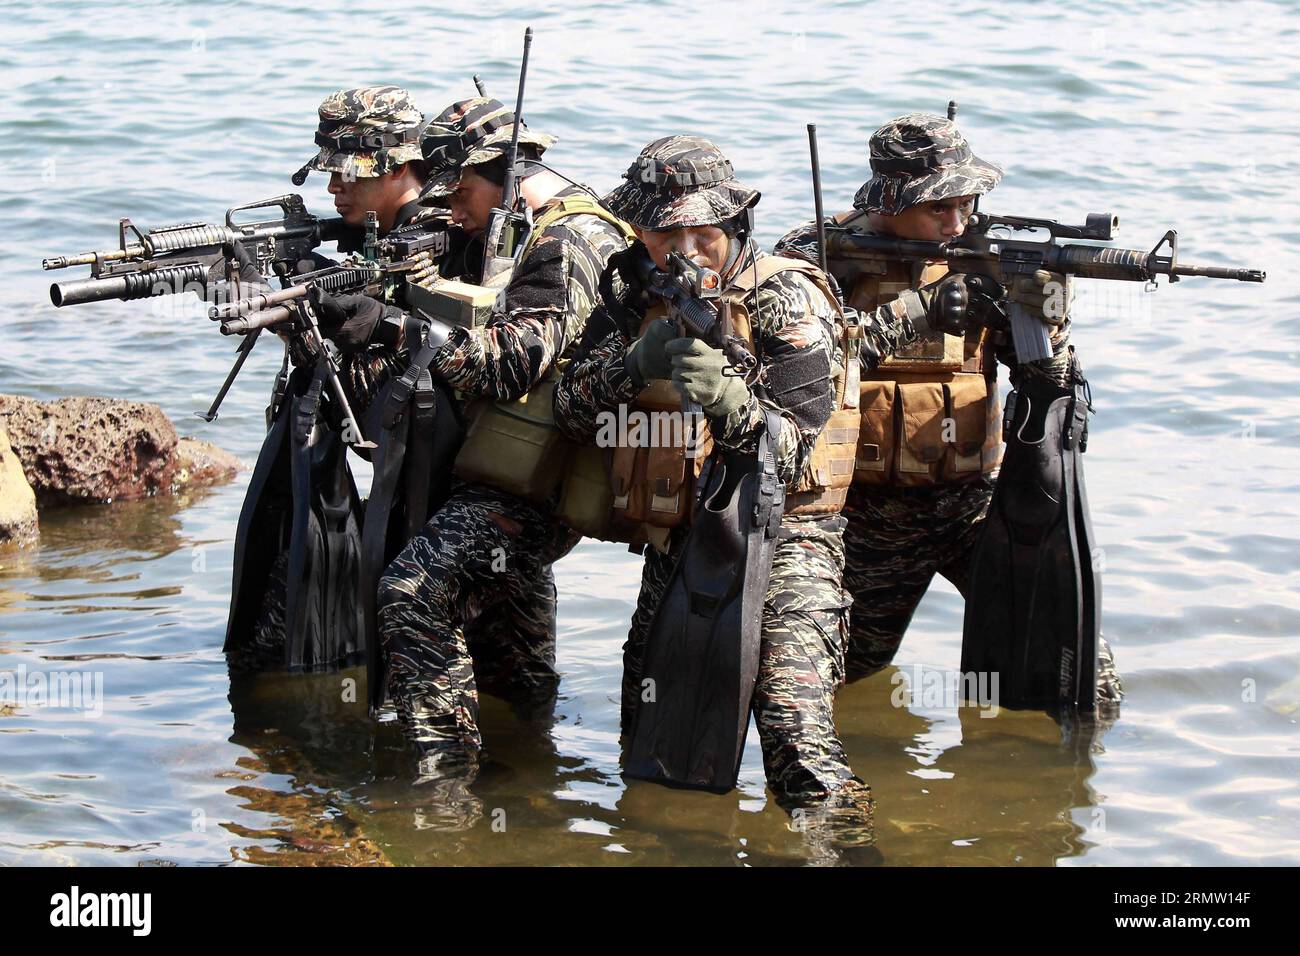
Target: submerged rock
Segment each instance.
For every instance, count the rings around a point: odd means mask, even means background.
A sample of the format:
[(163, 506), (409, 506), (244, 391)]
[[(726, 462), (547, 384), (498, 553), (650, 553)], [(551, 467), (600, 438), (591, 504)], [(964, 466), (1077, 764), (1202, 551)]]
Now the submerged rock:
[(12, 444), (41, 507), (48, 505), (139, 498), (170, 491), (176, 468), (175, 450), (178, 440), (174, 426), (157, 405), (98, 397), (75, 397), (46, 402), (18, 396), (0, 396), (0, 421), (9, 431)]
[(25, 544), (34, 540), (38, 533), (38, 519), (35, 495), (27, 480), (20, 462), (12, 450), (6, 430), (0, 427), (0, 544), (12, 543)]

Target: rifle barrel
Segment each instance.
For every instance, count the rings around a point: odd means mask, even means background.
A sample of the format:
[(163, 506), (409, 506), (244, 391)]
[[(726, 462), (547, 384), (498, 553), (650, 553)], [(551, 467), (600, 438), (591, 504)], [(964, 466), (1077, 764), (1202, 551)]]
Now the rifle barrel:
[(93, 265), (99, 260), (109, 262), (142, 257), (146, 252), (140, 244), (132, 244), (123, 249), (112, 250), (101, 253), (91, 252), (73, 256), (46, 258), (42, 260), (42, 269), (47, 270), (59, 269), (85, 265)]
[(1205, 266), (1192, 266), (1180, 264), (1174, 270), (1175, 275), (1180, 276), (1207, 277), (1261, 283), (1265, 281), (1266, 272), (1261, 270), (1227, 267)]
[(1085, 278), (1139, 281), (1149, 280), (1155, 275), (1178, 277), (1203, 277), (1262, 283), (1266, 275), (1265, 271), (1227, 267), (1187, 265), (1181, 263), (1174, 265), (1170, 257), (1154, 256), (1140, 250), (1066, 244), (1059, 247), (1048, 267), (1058, 271)]
[(287, 304), (253, 312), (243, 316), (227, 318), (221, 321), (220, 330), (223, 335), (241, 335), (274, 326), (291, 320), (295, 314), (295, 309)]
[(309, 288), (308, 284), (299, 284), (280, 290), (270, 291), (230, 302), (224, 305), (212, 306), (209, 310), (209, 318), (213, 320), (224, 320), (245, 317), (303, 296), (308, 293)]

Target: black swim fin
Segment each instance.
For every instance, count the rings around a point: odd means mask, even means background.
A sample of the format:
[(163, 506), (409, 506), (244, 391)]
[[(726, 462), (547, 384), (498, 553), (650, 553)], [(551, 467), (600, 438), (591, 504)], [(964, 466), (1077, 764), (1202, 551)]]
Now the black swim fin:
[(294, 515), (290, 539), (286, 609), (285, 668), (291, 671), (321, 671), (353, 666), (364, 662), (364, 629), (357, 587), (361, 547), (362, 505), (346, 460), (346, 445), (337, 426), (325, 421), (320, 398), (325, 385), (324, 371), (318, 371), (304, 395), (295, 403), (290, 457)]
[[(274, 621), (266, 620), (269, 604), (281, 609), (284, 601), (283, 584), (291, 524), (292, 496), (289, 474), (288, 434), (292, 403), (286, 370), (278, 383), (277, 394), (268, 411), (268, 428), (244, 498), (235, 533), (231, 600), (223, 651), (238, 660), (241, 668), (269, 666), (268, 652), (275, 651), (278, 659), (283, 641), (283, 621), (277, 613)], [(259, 647), (261, 640), (272, 646)]]
[(727, 792), (736, 786), (758, 668), (763, 611), (784, 503), (784, 489), (777, 478), (771, 446), (780, 421), (769, 420), (760, 437), (758, 455), (718, 455), (711, 464), (704, 493), (693, 515), (691, 530), (648, 632), (641, 675), (643, 691), (634, 716), (623, 768), (627, 776), (677, 786)]
[(431, 377), (428, 366), (437, 347), (447, 340), (444, 331), (436, 328), (403, 375), (388, 380), (372, 402), (368, 412), (367, 435), (377, 436), (378, 447), (373, 454), (374, 472), (363, 531), (359, 586), (365, 637), (369, 705), (373, 714), (383, 705), (387, 687), (385, 663), (378, 631), (376, 600), (380, 575), (451, 494), (452, 464), (465, 433), (463, 420), (449, 387)]
[(1071, 356), (1071, 383), (1065, 389), (1039, 376), (1027, 376), (1009, 397), (1004, 424), (1005, 454), (986, 520), (973, 554), (963, 628), (962, 673), (989, 674), (987, 688), (999, 705), (1013, 708), (1064, 707), (1092, 712), (1096, 705), (1101, 596), (1100, 582), (1093, 570), (1093, 540), (1081, 456), (1086, 446), (1090, 393), (1076, 359)]
[(321, 370), (303, 369), (294, 370), (278, 402), (245, 498), (236, 532), (231, 604), (224, 650), (235, 657), (255, 657), (261, 648), (251, 646), (271, 639), (283, 648), (277, 662), (289, 671), (328, 671), (360, 664), (365, 652), (357, 579), (361, 540), (361, 504), (345, 456), (346, 447), (337, 429), (327, 424), (320, 413), (324, 378)]

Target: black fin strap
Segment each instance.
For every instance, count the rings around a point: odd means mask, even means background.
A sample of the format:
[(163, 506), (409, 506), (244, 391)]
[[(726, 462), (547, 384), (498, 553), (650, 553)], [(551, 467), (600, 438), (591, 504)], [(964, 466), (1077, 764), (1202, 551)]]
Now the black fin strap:
[(758, 480), (759, 484), (753, 514), (754, 527), (765, 527), (765, 537), (774, 537), (778, 532), (784, 506), (785, 489), (777, 474), (775, 449), (782, 423), (782, 417), (775, 411), (763, 409), (764, 423), (758, 437), (757, 453), (759, 469)]
[(428, 515), (428, 495), (431, 476), (433, 433), (436, 417), (436, 397), (430, 372), (426, 367), (419, 372), (414, 396), (413, 419), (408, 445), (407, 490), (407, 520), (408, 540), (415, 537), (424, 528)]

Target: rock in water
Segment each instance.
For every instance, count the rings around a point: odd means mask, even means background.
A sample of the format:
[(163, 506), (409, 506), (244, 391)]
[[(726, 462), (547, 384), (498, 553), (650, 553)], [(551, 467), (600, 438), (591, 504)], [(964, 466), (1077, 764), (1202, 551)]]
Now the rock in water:
[(177, 467), (175, 428), (157, 405), (98, 397), (75, 397), (46, 402), (24, 397), (0, 395), (0, 425), (7, 429), (12, 446), (40, 506), (137, 498), (171, 492)]
[(38, 532), (38, 521), (35, 495), (27, 480), (21, 465), (11, 448), (8, 436), (4, 429), (0, 427), (0, 544), (10, 543), (25, 544), (35, 540)]
[(230, 453), (210, 443), (187, 437), (181, 437), (176, 448), (178, 466), (175, 473), (174, 483), (176, 490), (212, 485), (233, 479), (237, 474), (241, 466), (240, 460)]

